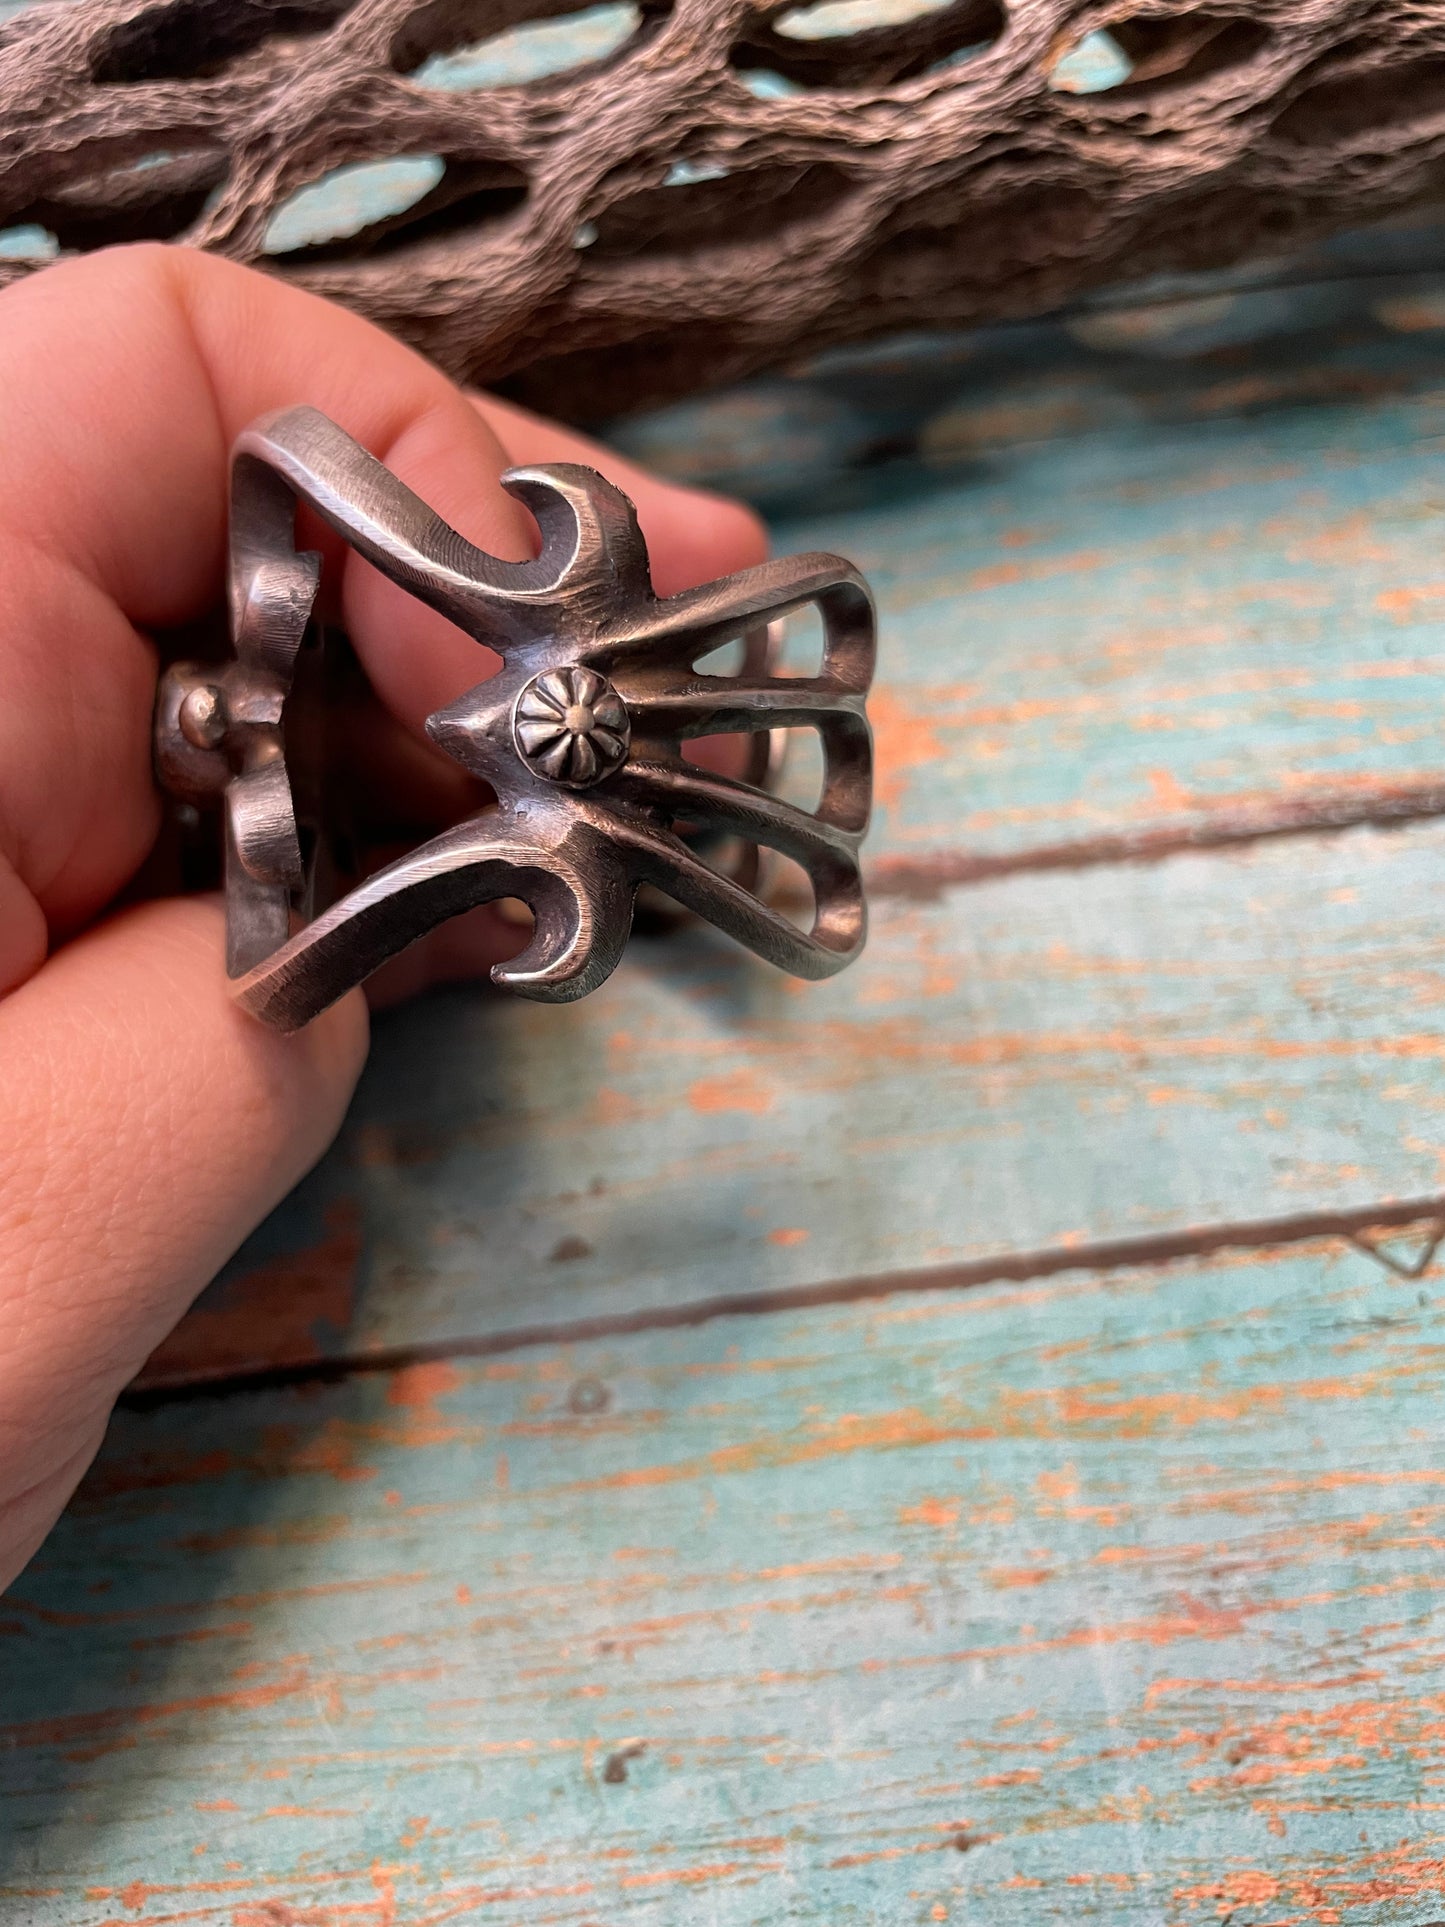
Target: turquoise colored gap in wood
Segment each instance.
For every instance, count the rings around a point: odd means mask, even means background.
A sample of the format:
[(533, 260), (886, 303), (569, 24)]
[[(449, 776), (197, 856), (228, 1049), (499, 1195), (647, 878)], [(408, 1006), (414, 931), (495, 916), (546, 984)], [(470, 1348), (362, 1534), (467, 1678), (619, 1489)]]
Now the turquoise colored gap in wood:
[[(28, 1927), (497, 1922), (502, 1927), (952, 1923), (1351, 1927), (1425, 1927), (1445, 1903), (1439, 1541), (1445, 1510), (1445, 1342), (1439, 1270), (1403, 1278), (1350, 1243), (714, 1324), (121, 1416), (77, 1503), (0, 1614), (0, 1911)], [(1393, 1247), (1408, 1260), (1428, 1227)]]
[(455, 93), (519, 85), (552, 79), (621, 52), (640, 27), (639, 9), (625, 0), (606, 0), (601, 4), (576, 9), (557, 18), (527, 19), (476, 43), (430, 56), (409, 75), (416, 85)]

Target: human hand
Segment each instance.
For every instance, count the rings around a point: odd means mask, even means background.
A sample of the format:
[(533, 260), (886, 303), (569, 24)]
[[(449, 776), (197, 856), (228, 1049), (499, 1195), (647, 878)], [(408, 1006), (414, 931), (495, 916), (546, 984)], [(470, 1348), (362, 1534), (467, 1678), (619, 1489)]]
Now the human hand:
[[(222, 592), (229, 443), (264, 411), (306, 401), (330, 415), (475, 544), (510, 560), (532, 552), (529, 519), (497, 482), (511, 463), (583, 460), (615, 479), (635, 500), (663, 595), (762, 559), (761, 525), (739, 504), (661, 483), (570, 433), (491, 400), (470, 400), (428, 364), (360, 319), (260, 274), (191, 251), (139, 246), (58, 264), (0, 294), (0, 1041), (0, 1587), (28, 1560), (94, 1455), (116, 1394), (245, 1235), (317, 1160), (338, 1127), (367, 1050), (366, 1002), (355, 992), (296, 1037), (280, 1037), (240, 1012), (227, 995), (220, 910), (212, 900), (169, 898), (113, 909), (154, 843), (161, 815), (149, 758), (157, 653), (148, 638), (212, 610)], [(332, 596), (382, 704), (420, 740), (423, 717), (486, 675), (486, 652), (315, 527), (304, 527), (304, 546), (322, 549)], [(400, 961), (407, 989), (495, 959), (498, 927), (483, 911), (442, 929)]]

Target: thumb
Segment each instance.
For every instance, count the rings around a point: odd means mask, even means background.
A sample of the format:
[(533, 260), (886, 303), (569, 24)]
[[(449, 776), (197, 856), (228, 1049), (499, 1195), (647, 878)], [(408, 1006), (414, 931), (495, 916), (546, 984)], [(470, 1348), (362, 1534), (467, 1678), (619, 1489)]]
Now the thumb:
[(7, 1337), (0, 1359), (0, 1587), (27, 1561), (93, 1456), (117, 1392), (248, 1232), (317, 1160), (339, 1126), (367, 1050), (365, 1001), (355, 993), (297, 1036), (281, 1037), (235, 1008), (222, 970), (221, 910), (212, 900), (155, 902), (114, 916), (64, 948), (0, 1008), (0, 1325)]

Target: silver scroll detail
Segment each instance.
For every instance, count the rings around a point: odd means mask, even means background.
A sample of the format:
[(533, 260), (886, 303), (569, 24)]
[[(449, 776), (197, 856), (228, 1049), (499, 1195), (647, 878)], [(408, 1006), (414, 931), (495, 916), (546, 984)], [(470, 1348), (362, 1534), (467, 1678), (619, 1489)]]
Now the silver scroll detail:
[[(871, 739), (864, 706), (876, 655), (873, 603), (864, 579), (847, 561), (824, 553), (781, 558), (667, 599), (656, 597), (632, 502), (591, 468), (557, 463), (508, 471), (502, 485), (531, 511), (543, 538), (534, 561), (506, 563), (471, 545), (331, 420), (306, 406), (261, 419), (239, 437), (233, 456), (229, 601), (234, 659), (217, 669), (178, 664), (160, 679), (155, 754), (162, 786), (185, 800), (224, 799), (228, 970), (240, 1003), (281, 1030), (298, 1029), (437, 923), (499, 896), (525, 900), (536, 926), (523, 953), (491, 971), (496, 983), (535, 1000), (570, 1001), (598, 987), (614, 968), (628, 939), (637, 887), (647, 883), (783, 969), (810, 980), (831, 976), (860, 953), (867, 923), (857, 852), (871, 811)], [(424, 843), (291, 932), (306, 880), (281, 730), (282, 713), (320, 580), (319, 557), (295, 550), (296, 503), (305, 502), (382, 573), (504, 658), (501, 671), (427, 719), (428, 736), (494, 792), (497, 803)], [(683, 757), (685, 740), (738, 731), (767, 741), (788, 728), (816, 730), (825, 766), (817, 811), (802, 811), (753, 783), (707, 772)], [(678, 824), (781, 852), (807, 872), (816, 902), (812, 930), (804, 931), (734, 878), (710, 867), (678, 832)], [(698, 674), (697, 661), (811, 603), (823, 620), (823, 661), (816, 677)]]

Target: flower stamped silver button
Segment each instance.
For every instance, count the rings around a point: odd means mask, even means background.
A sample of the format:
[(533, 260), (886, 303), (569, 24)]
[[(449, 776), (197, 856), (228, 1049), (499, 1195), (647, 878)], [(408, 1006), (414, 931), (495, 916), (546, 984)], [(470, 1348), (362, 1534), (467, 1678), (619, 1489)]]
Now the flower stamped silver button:
[(515, 705), (513, 731), (518, 754), (535, 773), (576, 790), (586, 788), (617, 772), (627, 758), (632, 729), (625, 705), (606, 678), (585, 667), (573, 665), (538, 674), (522, 691)]

